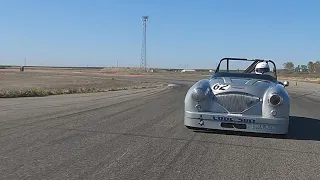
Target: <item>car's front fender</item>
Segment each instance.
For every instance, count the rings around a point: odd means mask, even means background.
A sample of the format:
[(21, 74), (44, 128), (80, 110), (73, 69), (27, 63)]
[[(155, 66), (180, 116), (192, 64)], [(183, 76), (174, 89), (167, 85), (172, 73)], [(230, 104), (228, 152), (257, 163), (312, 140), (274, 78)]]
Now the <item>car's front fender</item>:
[[(280, 84), (274, 85), (267, 89), (263, 97), (262, 112), (262, 116), (268, 118), (280, 118), (289, 117), (290, 111), (290, 98), (287, 92), (284, 87)], [(270, 97), (272, 94), (276, 94), (280, 96), (281, 98), (281, 104), (276, 106), (271, 105), (271, 104), (269, 101)]]

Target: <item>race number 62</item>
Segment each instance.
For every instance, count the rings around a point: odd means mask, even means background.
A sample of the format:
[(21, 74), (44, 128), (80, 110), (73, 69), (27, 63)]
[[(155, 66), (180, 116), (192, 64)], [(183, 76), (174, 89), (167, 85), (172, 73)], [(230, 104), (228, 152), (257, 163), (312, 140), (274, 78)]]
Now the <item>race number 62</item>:
[(221, 90), (222, 91), (227, 89), (231, 86), (230, 85), (218, 84), (218, 83), (213, 86), (213, 90)]

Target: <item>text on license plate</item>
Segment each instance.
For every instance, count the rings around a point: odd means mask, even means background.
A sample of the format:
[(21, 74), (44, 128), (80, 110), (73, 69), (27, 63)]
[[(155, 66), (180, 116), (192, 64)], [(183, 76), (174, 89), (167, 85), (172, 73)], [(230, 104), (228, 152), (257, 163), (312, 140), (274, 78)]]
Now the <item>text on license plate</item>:
[(261, 125), (253, 125), (253, 129), (258, 130), (267, 130), (274, 131), (275, 129), (273, 126), (269, 125), (259, 124)]

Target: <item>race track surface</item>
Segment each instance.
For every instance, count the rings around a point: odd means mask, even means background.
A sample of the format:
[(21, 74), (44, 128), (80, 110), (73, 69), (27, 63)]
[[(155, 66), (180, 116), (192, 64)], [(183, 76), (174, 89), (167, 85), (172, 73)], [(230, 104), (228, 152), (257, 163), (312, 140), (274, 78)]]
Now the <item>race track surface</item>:
[(166, 89), (149, 89), (87, 94), (67, 95), (32, 98), (0, 99), (0, 179), (28, 179), (32, 180), (39, 179), (144, 179), (150, 180), (155, 179), (223, 179), (227, 180), (236, 179), (289, 179), (320, 179), (320, 85), (314, 85), (300, 82), (296, 87), (293, 83), (288, 89), (291, 99), (291, 115), (289, 135), (287, 139), (279, 137), (267, 137), (260, 135), (229, 133), (195, 133), (183, 126), (183, 102), (188, 86)]

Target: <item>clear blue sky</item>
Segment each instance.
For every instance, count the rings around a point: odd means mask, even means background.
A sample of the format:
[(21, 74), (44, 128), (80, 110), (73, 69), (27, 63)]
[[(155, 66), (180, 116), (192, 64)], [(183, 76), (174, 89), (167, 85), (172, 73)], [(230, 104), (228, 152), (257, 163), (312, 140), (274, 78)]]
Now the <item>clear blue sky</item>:
[(275, 60), (278, 66), (282, 66), (283, 62), (290, 61), (301, 64), (305, 64), (310, 60), (320, 60), (320, 1), (316, 0), (199, 0), (68, 0), (0, 0), (0, 64), (11, 64), (22, 65), (26, 56), (28, 65), (87, 66), (116, 66), (118, 60), (120, 66), (139, 66), (140, 60), (142, 29), (141, 15), (149, 15), (147, 38), (147, 56), (148, 66), (175, 68), (187, 66), (189, 68), (214, 68), (218, 60), (223, 57), (267, 58)]

